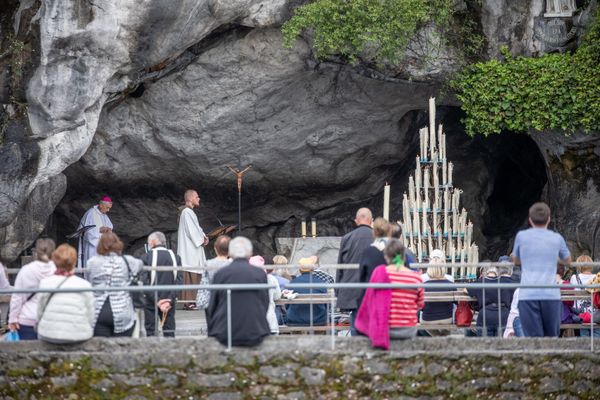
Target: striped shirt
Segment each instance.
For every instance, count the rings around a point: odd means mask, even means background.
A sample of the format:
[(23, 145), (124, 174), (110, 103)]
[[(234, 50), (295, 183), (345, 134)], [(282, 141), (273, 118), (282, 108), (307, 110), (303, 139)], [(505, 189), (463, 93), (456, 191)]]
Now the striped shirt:
[[(424, 288), (416, 289), (392, 289), (392, 298), (390, 310), (389, 323), (390, 328), (409, 327), (415, 326), (418, 320), (417, 316), (418, 310), (422, 309), (424, 305)], [(394, 266), (389, 266), (385, 269), (389, 276), (391, 283), (398, 284), (417, 284), (422, 283), (421, 273), (408, 270), (404, 270), (398, 269)]]

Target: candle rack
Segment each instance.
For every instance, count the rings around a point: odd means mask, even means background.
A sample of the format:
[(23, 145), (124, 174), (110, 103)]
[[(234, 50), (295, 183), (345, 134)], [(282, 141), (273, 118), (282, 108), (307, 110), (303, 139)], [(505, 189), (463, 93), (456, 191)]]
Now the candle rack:
[[(453, 185), (454, 164), (448, 160), (446, 149), (446, 135), (441, 124), (436, 129), (435, 120), (435, 98), (429, 98), (429, 126), (419, 129), (420, 150), (415, 159), (415, 172), (409, 178), (408, 192), (403, 195), (403, 233), (406, 246), (413, 251), (419, 262), (427, 261), (433, 249), (441, 249), (450, 265), (463, 262), (478, 263), (479, 251), (477, 246), (473, 241), (473, 223), (469, 220), (467, 211), (461, 207), (461, 197), (462, 191)], [(476, 276), (475, 268), (456, 267), (459, 276)]]

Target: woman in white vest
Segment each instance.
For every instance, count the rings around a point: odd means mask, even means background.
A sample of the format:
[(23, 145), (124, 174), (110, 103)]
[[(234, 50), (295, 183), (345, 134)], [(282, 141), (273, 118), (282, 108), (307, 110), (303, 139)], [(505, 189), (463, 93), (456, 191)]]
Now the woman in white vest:
[[(89, 339), (93, 336), (94, 318), (94, 298), (91, 291), (81, 292), (53, 293), (41, 293), (38, 305), (38, 321), (37, 330), (39, 340), (55, 343), (81, 342)], [(67, 289), (78, 288), (91, 289), (91, 284), (85, 280), (74, 275), (74, 270), (77, 260), (77, 253), (74, 247), (67, 244), (61, 244), (52, 254), (52, 260), (56, 266), (55, 274), (41, 280), (39, 287), (43, 289), (48, 288), (56, 288)]]

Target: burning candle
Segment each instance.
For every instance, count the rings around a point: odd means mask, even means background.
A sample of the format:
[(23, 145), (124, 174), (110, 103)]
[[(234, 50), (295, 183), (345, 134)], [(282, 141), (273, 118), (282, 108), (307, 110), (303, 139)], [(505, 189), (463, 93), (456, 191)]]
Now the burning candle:
[(307, 227), (306, 225), (306, 221), (302, 221), (301, 224), (301, 234), (302, 238), (306, 238), (306, 231)]
[(317, 233), (316, 228), (316, 218), (312, 218), (311, 221), (311, 234), (313, 238), (316, 238)]
[(390, 186), (386, 181), (384, 188), (384, 195), (383, 214), (383, 218), (389, 221), (389, 217), (390, 197)]

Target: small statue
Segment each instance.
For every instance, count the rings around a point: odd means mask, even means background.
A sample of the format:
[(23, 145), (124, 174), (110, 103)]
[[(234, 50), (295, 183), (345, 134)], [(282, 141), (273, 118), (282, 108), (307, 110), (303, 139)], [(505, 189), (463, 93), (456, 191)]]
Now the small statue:
[(574, 0), (547, 0), (546, 5), (546, 12), (543, 16), (550, 17), (571, 17), (576, 10), (576, 5)]
[(238, 192), (241, 192), (242, 182), (244, 173), (246, 173), (252, 166), (252, 164), (251, 164), (241, 171), (238, 169), (231, 166), (226, 166), (236, 175), (237, 181)]

